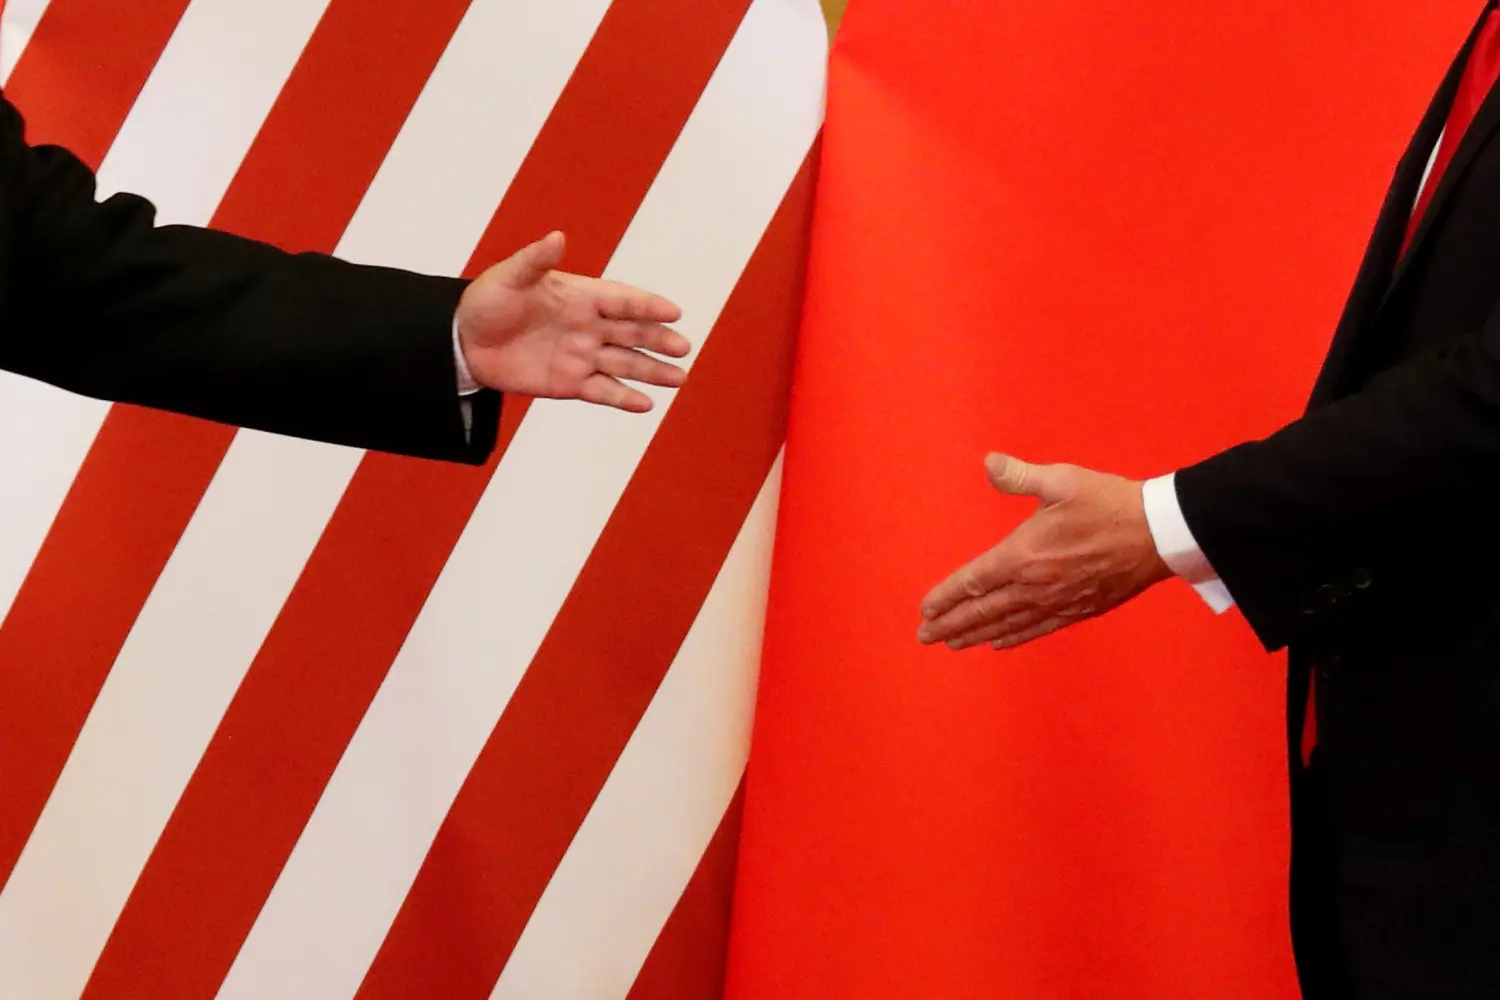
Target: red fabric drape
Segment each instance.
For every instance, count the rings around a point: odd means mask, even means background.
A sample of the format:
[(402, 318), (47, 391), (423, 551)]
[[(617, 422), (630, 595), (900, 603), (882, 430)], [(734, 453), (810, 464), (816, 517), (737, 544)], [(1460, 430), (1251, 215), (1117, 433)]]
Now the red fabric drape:
[(1184, 584), (1165, 585), (1121, 613), (1019, 652), (955, 654), (916, 646), (917, 605), (928, 587), (999, 538), (1030, 509), (988, 490), (980, 461), (993, 448), (1037, 461), (1072, 460), (1142, 477), (1163, 472), (1295, 417), (1317, 370), (1397, 156), (1480, 5), (1477, 0), (1063, 2), (854, 0), (835, 49), (807, 310), (799, 358), (761, 696), (751, 763), (729, 986), (730, 1000), (1062, 998), (1266, 1000), (1296, 995), (1287, 934), (1284, 661), (1263, 654), (1238, 615), (1215, 620)]

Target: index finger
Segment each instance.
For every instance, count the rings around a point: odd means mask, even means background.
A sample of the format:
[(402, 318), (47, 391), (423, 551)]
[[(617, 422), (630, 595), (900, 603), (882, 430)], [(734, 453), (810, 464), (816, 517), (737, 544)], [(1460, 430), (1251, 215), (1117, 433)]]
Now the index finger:
[(691, 343), (681, 334), (659, 323), (631, 323), (622, 322), (611, 324), (606, 336), (607, 342), (623, 348), (640, 349), (675, 358), (686, 357), (691, 351)]
[(1004, 553), (997, 547), (975, 559), (961, 568), (932, 590), (924, 599), (921, 606), (921, 612), (924, 618), (930, 620), (941, 616), (967, 600), (978, 597), (995, 589), (1006, 580)]
[(675, 303), (661, 295), (623, 283), (600, 279), (596, 288), (600, 314), (606, 318), (639, 322), (673, 323), (681, 318), (681, 310)]
[(681, 310), (676, 304), (662, 296), (642, 290), (628, 288), (617, 291), (607, 291), (600, 296), (599, 310), (601, 315), (610, 319), (639, 322), (672, 323), (681, 318)]
[(607, 319), (643, 322), (672, 323), (681, 318), (681, 309), (672, 301), (660, 295), (620, 282), (608, 279), (588, 277), (567, 272), (552, 272), (552, 279), (593, 298), (598, 314)]

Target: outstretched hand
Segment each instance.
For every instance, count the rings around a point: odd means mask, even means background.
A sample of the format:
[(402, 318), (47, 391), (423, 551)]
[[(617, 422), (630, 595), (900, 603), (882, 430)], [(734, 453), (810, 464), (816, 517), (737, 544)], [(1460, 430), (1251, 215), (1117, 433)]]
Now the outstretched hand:
[(1141, 483), (1071, 465), (1037, 466), (996, 453), (985, 461), (991, 484), (1004, 494), (1037, 498), (1040, 508), (1000, 543), (953, 574), (929, 594), (920, 608), (924, 621), (917, 638), (925, 644), (945, 643), (955, 650), (987, 644), (998, 650), (1019, 646), (1074, 623), (1105, 613), (1172, 575), (1157, 553), (1142, 506)]
[(674, 388), (683, 384), (684, 369), (649, 355), (683, 358), (691, 351), (689, 341), (665, 325), (681, 318), (678, 307), (663, 297), (623, 284), (556, 271), (566, 250), (563, 235), (555, 232), (485, 271), (464, 291), (457, 313), (459, 342), (471, 374), (478, 384), (507, 393), (559, 399), (577, 399), (634, 412), (651, 410), (651, 399), (626, 381)]

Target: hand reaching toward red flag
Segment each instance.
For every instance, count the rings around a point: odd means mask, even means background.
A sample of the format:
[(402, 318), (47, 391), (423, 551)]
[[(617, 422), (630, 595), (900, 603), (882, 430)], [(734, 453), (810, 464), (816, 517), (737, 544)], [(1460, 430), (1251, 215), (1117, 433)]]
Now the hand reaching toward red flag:
[(562, 261), (565, 245), (563, 234), (553, 233), (482, 273), (464, 293), (457, 315), (459, 341), (472, 377), (481, 385), (504, 392), (540, 397), (581, 400), (634, 412), (650, 411), (653, 403), (644, 393), (626, 386), (622, 380), (669, 387), (681, 386), (686, 376), (682, 368), (649, 356), (646, 352), (681, 358), (690, 353), (689, 341), (664, 325), (680, 318), (678, 306), (660, 296), (616, 282), (583, 277), (554, 270)]
[(997, 650), (1017, 647), (1074, 623), (1104, 614), (1171, 576), (1154, 543), (1142, 506), (1141, 483), (1071, 465), (1036, 465), (994, 453), (985, 462), (990, 482), (1003, 494), (1037, 498), (1041, 507), (1003, 541), (956, 572), (931, 592), (923, 602), (919, 640), (925, 644), (946, 643), (956, 651), (987, 643)]

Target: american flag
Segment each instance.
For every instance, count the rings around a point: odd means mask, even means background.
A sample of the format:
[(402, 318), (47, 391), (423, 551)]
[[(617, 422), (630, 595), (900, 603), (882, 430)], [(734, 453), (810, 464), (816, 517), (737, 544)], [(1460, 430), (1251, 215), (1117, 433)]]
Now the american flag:
[(98, 169), (102, 189), (151, 196), (163, 223), (207, 224), (283, 246), (427, 272), (470, 275), (553, 227), (570, 235), (569, 267), (659, 289), (685, 307), (680, 329), (697, 344), (690, 383), (643, 418), (569, 404), (509, 402), (494, 460), (477, 470), (297, 441), (91, 400), (6, 375), (0, 387), (0, 990), (2, 1000), (265, 1000), (710, 998), (720, 995), (740, 796), (761, 637), (816, 138), (821, 123), (826, 31), (816, 0), (9, 0), (0, 16), (0, 78), (38, 141), (64, 144)]

